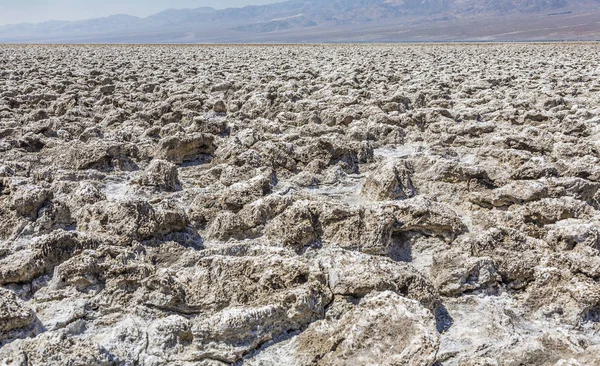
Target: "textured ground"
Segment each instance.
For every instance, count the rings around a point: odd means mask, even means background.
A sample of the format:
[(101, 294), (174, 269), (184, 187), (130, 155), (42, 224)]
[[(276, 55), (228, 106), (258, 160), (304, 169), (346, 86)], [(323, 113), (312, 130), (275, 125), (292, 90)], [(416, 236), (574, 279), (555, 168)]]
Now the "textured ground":
[(0, 50), (0, 365), (11, 365), (575, 365), (600, 365), (600, 145), (600, 44), (497, 45), (313, 46), (2, 46)]

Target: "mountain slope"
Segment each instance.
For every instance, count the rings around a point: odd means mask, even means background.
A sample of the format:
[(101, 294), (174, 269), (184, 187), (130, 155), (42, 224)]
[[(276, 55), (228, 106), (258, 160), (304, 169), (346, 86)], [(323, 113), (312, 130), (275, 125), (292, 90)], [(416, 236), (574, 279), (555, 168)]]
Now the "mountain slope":
[[(307, 41), (399, 41), (426, 40), (511, 40), (511, 33), (514, 39), (596, 39), (600, 37), (600, 0), (354, 0), (291, 0), (284, 2), (261, 6), (251, 6), (218, 10), (212, 8), (182, 9), (170, 9), (145, 18), (123, 15), (73, 22), (52, 21), (38, 24), (23, 24), (0, 27), (0, 42), (137, 42), (144, 43), (167, 42), (297, 42), (309, 33), (315, 36)], [(436, 32), (436, 27), (448, 26), (447, 22), (453, 22), (455, 29), (449, 34)], [(481, 19), (487, 20), (473, 29), (461, 29)], [(489, 29), (501, 25), (499, 33), (489, 34)], [(393, 29), (397, 36), (378, 36)], [(540, 33), (534, 25), (548, 31)], [(347, 37), (340, 37), (339, 32), (347, 33)]]

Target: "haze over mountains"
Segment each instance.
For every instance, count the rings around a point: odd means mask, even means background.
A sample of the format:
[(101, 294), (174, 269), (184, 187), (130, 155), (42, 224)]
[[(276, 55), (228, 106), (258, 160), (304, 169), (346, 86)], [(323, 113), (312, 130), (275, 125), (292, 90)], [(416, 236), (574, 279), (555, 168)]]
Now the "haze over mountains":
[(218, 10), (207, 7), (192, 9), (170, 9), (145, 18), (122, 15), (79, 21), (50, 21), (38, 24), (19, 24), (0, 27), (0, 42), (9, 43), (28, 42), (51, 43), (166, 43), (323, 42), (382, 42), (429, 41), (600, 40), (600, 0), (291, 0), (275, 4)]

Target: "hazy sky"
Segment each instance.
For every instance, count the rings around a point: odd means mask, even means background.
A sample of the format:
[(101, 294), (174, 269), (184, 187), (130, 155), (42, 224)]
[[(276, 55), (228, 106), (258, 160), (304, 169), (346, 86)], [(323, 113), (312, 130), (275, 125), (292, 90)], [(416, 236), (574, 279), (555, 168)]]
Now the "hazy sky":
[(0, 0), (0, 25), (28, 22), (41, 22), (49, 20), (78, 20), (117, 14), (127, 14), (139, 16), (147, 16), (169, 8), (195, 8), (205, 6), (210, 6), (216, 8), (239, 7), (247, 5), (258, 5), (279, 2), (284, 0)]

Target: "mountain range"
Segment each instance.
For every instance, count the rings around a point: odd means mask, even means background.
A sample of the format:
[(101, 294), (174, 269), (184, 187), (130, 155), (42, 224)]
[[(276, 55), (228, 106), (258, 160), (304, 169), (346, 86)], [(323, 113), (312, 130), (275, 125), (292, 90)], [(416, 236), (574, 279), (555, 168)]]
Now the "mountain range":
[(5, 43), (249, 43), (256, 42), (279, 43), (332, 42), (401, 42), (424, 41), (517, 41), (540, 40), (600, 40), (600, 0), (290, 0), (275, 4), (218, 10), (207, 7), (192, 9), (171, 9), (143, 18), (127, 15), (119, 15), (80, 21), (52, 21), (36, 24), (19, 24), (0, 27), (0, 42)]

